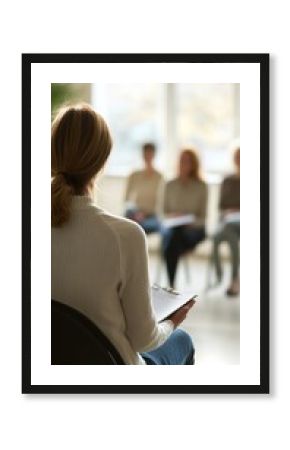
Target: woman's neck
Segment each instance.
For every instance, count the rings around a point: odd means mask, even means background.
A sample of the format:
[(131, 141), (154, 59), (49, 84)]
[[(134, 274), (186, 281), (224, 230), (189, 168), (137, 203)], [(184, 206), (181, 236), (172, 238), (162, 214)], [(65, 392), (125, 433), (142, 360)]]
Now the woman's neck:
[(145, 168), (145, 172), (149, 174), (152, 174), (154, 172), (154, 168), (153, 165), (146, 165)]
[(179, 177), (180, 181), (185, 184), (189, 182), (192, 178), (190, 176), (186, 175), (181, 175), (180, 173)]
[(90, 182), (81, 192), (76, 195), (86, 196), (91, 197), (89, 198), (94, 199), (94, 182)]

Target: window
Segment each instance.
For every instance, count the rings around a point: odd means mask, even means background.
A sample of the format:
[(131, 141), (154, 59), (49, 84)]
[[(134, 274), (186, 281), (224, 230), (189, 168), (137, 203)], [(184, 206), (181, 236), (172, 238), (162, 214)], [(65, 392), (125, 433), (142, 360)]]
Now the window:
[(179, 147), (190, 145), (194, 147), (200, 152), (204, 168), (207, 173), (223, 173), (227, 171), (229, 167), (229, 158), (228, 151), (233, 141), (239, 137), (239, 84), (176, 84), (176, 114), (178, 143)]
[(230, 169), (231, 161), (229, 150), (234, 141), (239, 139), (239, 84), (162, 84), (147, 83), (145, 84), (94, 84), (92, 91), (93, 95), (92, 102), (96, 109), (103, 114), (109, 124), (112, 131), (114, 142), (114, 149), (108, 163), (106, 173), (116, 175), (126, 175), (141, 164), (141, 147), (144, 142), (154, 142), (158, 149), (156, 165), (166, 173), (169, 177), (174, 175), (178, 156), (180, 149), (186, 146), (192, 146), (199, 150), (204, 170), (207, 175), (222, 175)]
[(160, 98), (160, 84), (108, 84), (94, 86), (93, 95), (93, 103), (97, 110), (104, 115), (108, 122), (112, 131), (114, 146), (114, 150), (109, 159), (106, 172), (117, 175), (126, 175), (135, 168), (141, 165), (141, 150), (143, 142), (154, 142), (159, 149), (161, 141)]

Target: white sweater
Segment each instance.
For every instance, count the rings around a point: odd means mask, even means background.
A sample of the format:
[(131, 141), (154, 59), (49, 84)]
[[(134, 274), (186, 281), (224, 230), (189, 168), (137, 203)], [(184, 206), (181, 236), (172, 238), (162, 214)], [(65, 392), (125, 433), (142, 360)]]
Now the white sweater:
[(73, 196), (71, 218), (66, 224), (59, 228), (52, 228), (51, 237), (51, 280), (52, 298), (75, 308), (91, 319), (109, 339), (119, 352), (126, 364), (146, 364), (139, 352), (149, 351), (161, 345), (169, 336), (173, 330), (173, 323), (169, 320), (158, 324), (151, 305), (146, 237), (141, 227), (132, 221), (114, 216), (107, 213), (95, 206), (92, 199), (87, 196)]

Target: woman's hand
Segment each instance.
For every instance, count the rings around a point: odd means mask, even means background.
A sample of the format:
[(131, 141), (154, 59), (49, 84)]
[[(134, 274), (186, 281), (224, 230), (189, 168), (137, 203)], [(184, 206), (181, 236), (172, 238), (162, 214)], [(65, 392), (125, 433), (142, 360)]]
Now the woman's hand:
[(134, 216), (134, 219), (138, 222), (142, 222), (145, 218), (145, 214), (141, 211), (137, 211)]
[(177, 328), (185, 319), (189, 311), (195, 303), (195, 301), (193, 300), (191, 300), (188, 302), (172, 314), (167, 318), (172, 321), (174, 325), (174, 328)]

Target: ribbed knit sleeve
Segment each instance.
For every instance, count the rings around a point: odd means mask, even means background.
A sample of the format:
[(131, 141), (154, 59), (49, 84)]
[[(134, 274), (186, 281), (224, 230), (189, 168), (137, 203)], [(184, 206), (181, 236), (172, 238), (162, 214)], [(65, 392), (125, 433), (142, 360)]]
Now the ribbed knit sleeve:
[(172, 322), (168, 320), (158, 324), (152, 306), (148, 269), (148, 258), (146, 238), (144, 231), (139, 225), (128, 221), (119, 233), (120, 261), (120, 271), (121, 277), (120, 296), (126, 324), (126, 335), (131, 344), (132, 348), (137, 352), (142, 352), (151, 350), (158, 347), (165, 342), (172, 332), (174, 327)]

